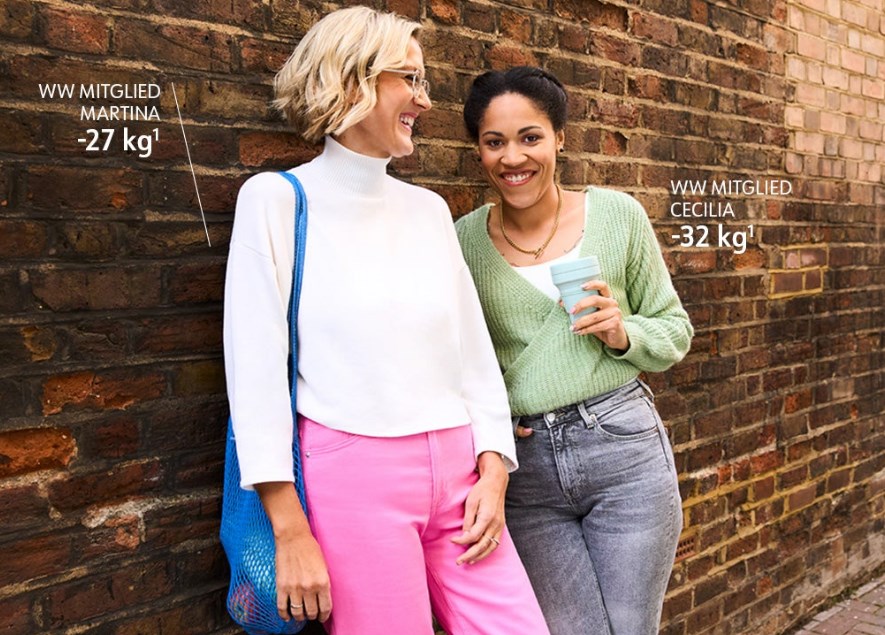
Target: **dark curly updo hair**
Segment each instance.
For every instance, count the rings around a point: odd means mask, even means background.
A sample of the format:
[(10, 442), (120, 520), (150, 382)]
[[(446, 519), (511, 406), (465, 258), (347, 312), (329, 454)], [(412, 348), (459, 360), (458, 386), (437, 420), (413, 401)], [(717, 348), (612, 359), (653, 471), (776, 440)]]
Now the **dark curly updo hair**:
[(464, 106), (463, 117), (468, 132), (474, 141), (478, 140), (481, 121), (490, 103), (494, 98), (507, 93), (514, 93), (528, 98), (543, 112), (547, 115), (552, 124), (554, 131), (558, 132), (564, 128), (567, 120), (567, 94), (561, 82), (553, 75), (539, 68), (519, 65), (504, 72), (494, 71), (487, 72), (475, 78)]

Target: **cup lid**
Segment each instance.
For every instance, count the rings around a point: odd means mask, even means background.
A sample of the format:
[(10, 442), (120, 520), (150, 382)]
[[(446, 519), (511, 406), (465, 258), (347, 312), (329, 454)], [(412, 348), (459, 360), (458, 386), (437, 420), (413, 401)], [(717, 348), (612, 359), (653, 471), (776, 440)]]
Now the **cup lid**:
[(594, 255), (589, 256), (551, 265), (551, 275), (567, 275), (574, 272), (579, 272), (585, 275), (596, 275), (600, 273), (601, 269), (598, 257)]

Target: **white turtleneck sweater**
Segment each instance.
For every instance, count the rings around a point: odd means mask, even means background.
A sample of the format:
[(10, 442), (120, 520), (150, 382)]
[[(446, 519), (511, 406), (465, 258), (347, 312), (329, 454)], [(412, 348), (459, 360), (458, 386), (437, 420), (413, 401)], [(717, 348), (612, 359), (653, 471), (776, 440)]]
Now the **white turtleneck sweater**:
[[(328, 427), (355, 434), (378, 437), (395, 437), (472, 424), (475, 454), (490, 450), (503, 454), (515, 469), (516, 459), (506, 391), (470, 273), (461, 254), (448, 206), (437, 194), (386, 175), (387, 160), (354, 153), (327, 136), (323, 154), (291, 171), (305, 188), (309, 211), (303, 283), (298, 319), (299, 347), (297, 390), (297, 412)], [(239, 191), (227, 270), (224, 312), (224, 340), (227, 386), (244, 488), (262, 482), (293, 480), (291, 445), (293, 430), (287, 374), (288, 340), (287, 315), (294, 257), (294, 194), (291, 185), (277, 173), (263, 173), (250, 178)]]

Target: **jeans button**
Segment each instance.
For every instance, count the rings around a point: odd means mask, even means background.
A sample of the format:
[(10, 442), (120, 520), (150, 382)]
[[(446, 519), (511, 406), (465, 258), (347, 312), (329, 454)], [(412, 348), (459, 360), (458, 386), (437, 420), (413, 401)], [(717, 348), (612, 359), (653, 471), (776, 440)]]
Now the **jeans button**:
[(546, 420), (548, 424), (553, 423), (556, 419), (556, 414), (552, 412), (549, 412), (544, 415)]

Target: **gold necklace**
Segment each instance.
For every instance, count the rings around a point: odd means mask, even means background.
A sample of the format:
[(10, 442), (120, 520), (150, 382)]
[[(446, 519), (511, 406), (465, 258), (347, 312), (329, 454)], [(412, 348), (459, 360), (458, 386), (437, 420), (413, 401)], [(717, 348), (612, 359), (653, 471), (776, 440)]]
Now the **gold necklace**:
[(558, 228), (560, 218), (560, 214), (562, 206), (562, 199), (561, 188), (557, 185), (558, 202), (555, 214), (552, 230), (550, 234), (540, 247), (534, 250), (525, 249), (514, 243), (506, 233), (504, 226), (504, 220), (503, 205), (500, 214), (500, 228), (502, 235), (508, 244), (519, 252), (529, 255), (533, 255), (536, 260), (540, 257), (553, 238)]

